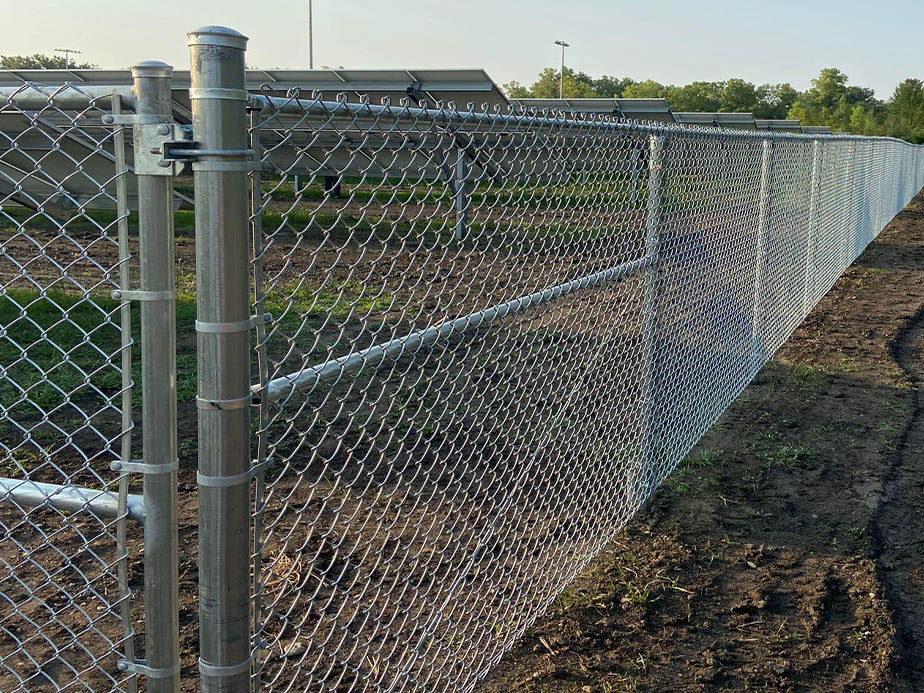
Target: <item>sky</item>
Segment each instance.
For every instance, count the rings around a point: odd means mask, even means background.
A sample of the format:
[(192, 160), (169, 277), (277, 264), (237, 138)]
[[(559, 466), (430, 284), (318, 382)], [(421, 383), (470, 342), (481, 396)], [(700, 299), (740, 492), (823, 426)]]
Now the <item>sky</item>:
[[(499, 85), (514, 79), (529, 86), (539, 71), (561, 61), (556, 39), (567, 41), (566, 65), (594, 76), (603, 74), (673, 84), (741, 77), (756, 84), (787, 82), (804, 90), (823, 67), (837, 67), (847, 73), (851, 83), (874, 88), (878, 98), (887, 99), (898, 82), (907, 77), (924, 78), (924, 0), (867, 0), (751, 2), (747, 0), (719, 3), (672, 0), (469, 0), (450, 2), (419, 0), (314, 0), (315, 66), (416, 68), (483, 67)], [(159, 59), (185, 70), (189, 64), (184, 32), (202, 25), (222, 23), (250, 37), (247, 64), (256, 67), (307, 68), (307, 0), (10, 0), (0, 0), (3, 22), (0, 31), (0, 55), (50, 53), (58, 47), (82, 50), (79, 60), (121, 69), (141, 60)]]

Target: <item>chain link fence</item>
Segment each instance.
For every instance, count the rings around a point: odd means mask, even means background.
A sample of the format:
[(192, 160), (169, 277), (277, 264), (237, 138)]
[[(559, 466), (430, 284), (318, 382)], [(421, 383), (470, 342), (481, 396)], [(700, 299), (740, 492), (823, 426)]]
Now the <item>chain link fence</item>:
[[(130, 492), (128, 477), (112, 471), (110, 465), (131, 459), (132, 324), (130, 307), (111, 295), (127, 283), (130, 254), (124, 136), (121, 130), (102, 126), (101, 117), (112, 110), (112, 98), (97, 99), (70, 88), (47, 88), (31, 85), (0, 101), (0, 458), (0, 686), (1, 690), (135, 690), (135, 682), (117, 669), (118, 659), (133, 657), (129, 617), (128, 544), (138, 538), (142, 509), (139, 495)], [(75, 110), (66, 103), (81, 102)]]
[[(244, 37), (209, 26), (192, 33), (191, 135), (172, 122), (169, 67), (151, 62), (134, 67), (135, 89), (24, 86), (0, 91), (0, 562), (0, 691), (178, 691), (181, 658), (198, 657), (199, 680), (184, 668), (184, 689), (211, 691), (469, 691), (649, 497), (856, 257), (924, 184), (924, 149), (886, 138), (787, 135), (646, 124), (547, 112), (461, 110), (451, 105), (331, 102), (296, 93), (285, 99), (244, 91)], [(197, 389), (198, 432), (177, 441), (176, 264), (192, 264), (195, 250), (195, 293), (183, 293), (184, 329), (179, 348), (184, 389)], [(177, 503), (177, 445), (197, 450), (197, 492)], [(179, 206), (195, 205), (195, 245), (173, 243)], [(199, 596), (177, 589), (178, 561), (197, 565)], [(178, 553), (177, 526), (196, 531), (199, 559)], [(176, 621), (180, 604), (199, 615), (199, 624)], [(180, 635), (199, 649), (179, 652)], [(192, 177), (174, 186), (183, 163)]]
[(566, 114), (485, 114), (433, 107), (386, 107), (295, 99), (261, 99), (251, 130), (254, 148), (262, 152), (263, 172), (253, 176), (256, 313), (273, 315), (256, 340), (261, 382), (256, 526), (255, 625), (260, 648), (256, 677), (265, 690), (469, 690), (641, 506), (849, 265), (922, 185), (921, 149), (891, 139), (785, 136), (578, 119)]

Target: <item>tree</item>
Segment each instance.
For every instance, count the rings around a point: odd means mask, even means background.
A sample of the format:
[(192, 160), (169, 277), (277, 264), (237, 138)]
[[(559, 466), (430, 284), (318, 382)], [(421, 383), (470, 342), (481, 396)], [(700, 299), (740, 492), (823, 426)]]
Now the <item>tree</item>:
[(0, 56), (0, 69), (9, 70), (42, 69), (66, 69), (69, 67), (73, 69), (87, 69), (99, 67), (97, 65), (89, 63), (75, 63), (71, 62), (69, 66), (65, 64), (65, 58), (62, 56), (51, 56), (38, 53), (26, 56), (22, 55), (14, 56)]
[[(561, 73), (557, 68), (545, 68), (540, 74), (530, 90), (532, 98), (558, 98), (560, 93)], [(597, 96), (589, 82), (589, 78), (581, 72), (582, 77), (566, 66), (564, 72), (564, 82), (563, 97), (570, 98), (592, 97)]]
[(532, 96), (530, 89), (524, 86), (515, 80), (513, 80), (503, 85), (502, 88), (504, 92), (509, 98), (513, 99), (528, 98)]
[(627, 87), (635, 83), (631, 78), (621, 78), (604, 75), (597, 79), (592, 80), (591, 84), (596, 94), (601, 97), (622, 97)]
[(896, 88), (886, 106), (887, 114), (885, 121), (885, 132), (893, 136), (904, 138), (916, 143), (924, 143), (924, 81), (911, 78), (902, 81)]
[[(875, 115), (881, 104), (874, 98), (872, 89), (847, 85), (848, 76), (837, 68), (824, 68), (812, 83), (812, 87), (800, 96), (790, 109), (789, 116), (810, 125), (827, 125), (838, 131), (853, 131), (851, 127), (871, 128), (870, 120), (875, 121)], [(857, 107), (866, 115), (861, 117)]]
[(717, 112), (721, 105), (721, 95), (724, 84), (723, 82), (709, 82), (697, 81), (680, 87), (670, 86), (665, 89), (663, 95), (667, 100), (672, 110), (679, 112)]
[(742, 79), (732, 78), (725, 82), (720, 95), (720, 112), (742, 112), (753, 113), (758, 109), (759, 103), (757, 89), (755, 85)]
[(756, 88), (757, 106), (753, 113), (755, 118), (770, 119), (785, 119), (793, 105), (802, 95), (788, 83), (775, 84), (765, 84)]
[(632, 83), (623, 89), (623, 97), (628, 98), (659, 98), (663, 97), (666, 89), (664, 85), (652, 80), (644, 80), (646, 81)]

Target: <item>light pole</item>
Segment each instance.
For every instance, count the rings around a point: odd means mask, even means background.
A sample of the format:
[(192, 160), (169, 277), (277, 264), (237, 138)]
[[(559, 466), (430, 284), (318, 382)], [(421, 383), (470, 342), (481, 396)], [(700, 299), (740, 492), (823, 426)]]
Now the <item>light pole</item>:
[(312, 0), (308, 0), (308, 28), (309, 50), (309, 69), (313, 69), (313, 10), (312, 6), (313, 4)]
[(69, 69), (69, 54), (81, 54), (81, 51), (67, 48), (61, 49), (54, 49), (55, 52), (64, 53), (65, 57), (65, 69)]
[(561, 46), (561, 60), (560, 83), (560, 98), (563, 98), (564, 72), (564, 58), (565, 48), (571, 45), (561, 40), (554, 40), (555, 45)]

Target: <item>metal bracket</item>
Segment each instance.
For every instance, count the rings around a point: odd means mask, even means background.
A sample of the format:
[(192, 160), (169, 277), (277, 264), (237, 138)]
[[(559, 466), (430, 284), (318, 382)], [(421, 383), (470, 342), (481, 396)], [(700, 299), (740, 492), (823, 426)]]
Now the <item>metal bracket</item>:
[(127, 113), (129, 114), (109, 114), (103, 115), (101, 119), (104, 125), (125, 125), (134, 126), (146, 124), (171, 124), (172, 120), (169, 116), (153, 115), (142, 115)]
[(121, 671), (133, 674), (145, 676), (150, 679), (167, 678), (178, 676), (180, 672), (180, 663), (169, 669), (160, 669), (152, 668), (147, 666), (145, 660), (130, 661), (126, 660), (120, 660), (116, 667)]
[(111, 291), (112, 298), (121, 300), (132, 301), (164, 301), (176, 299), (176, 290), (159, 291), (139, 290), (120, 290)]
[(183, 161), (167, 158), (164, 154), (170, 146), (180, 143), (188, 143), (192, 138), (192, 126), (179, 125), (170, 121), (169, 117), (159, 116), (122, 114), (103, 116), (103, 122), (109, 124), (128, 124), (133, 126), (134, 148), (134, 171), (137, 175), (170, 176), (178, 175), (183, 169)]
[(170, 162), (198, 161), (201, 157), (211, 157), (243, 161), (251, 161), (255, 159), (257, 153), (252, 149), (201, 149), (201, 143), (189, 138), (163, 142), (162, 156), (165, 161)]
[(253, 661), (253, 655), (249, 658), (234, 665), (223, 666), (208, 664), (200, 657), (198, 661), (200, 675), (218, 678), (229, 677), (245, 673), (250, 671)]
[(254, 403), (252, 395), (249, 394), (243, 397), (230, 399), (211, 399), (196, 396), (197, 408), (207, 410), (220, 411), (243, 408), (250, 406)]
[(129, 462), (113, 461), (110, 465), (110, 469), (117, 472), (138, 473), (148, 475), (167, 474), (178, 470), (178, 459), (168, 464), (152, 464), (146, 463), (140, 460), (133, 460)]
[(261, 324), (269, 323), (272, 319), (271, 313), (265, 313), (261, 315), (255, 315), (246, 320), (234, 322), (208, 322), (195, 320), (195, 330), (201, 333), (222, 334), (226, 333), (245, 332), (250, 330)]
[(271, 462), (272, 458), (267, 459), (254, 465), (247, 471), (241, 474), (225, 476), (208, 476), (197, 472), (197, 482), (199, 486), (214, 487), (227, 487), (247, 483), (261, 471), (265, 469)]

